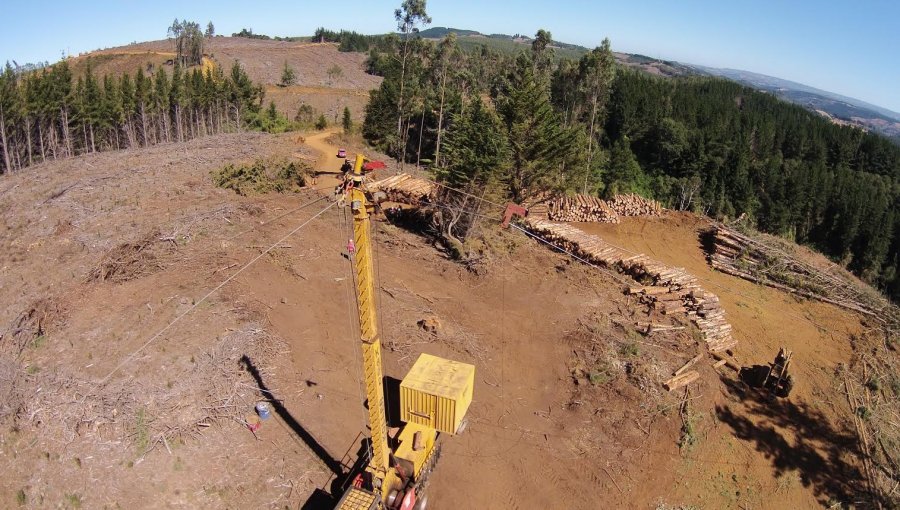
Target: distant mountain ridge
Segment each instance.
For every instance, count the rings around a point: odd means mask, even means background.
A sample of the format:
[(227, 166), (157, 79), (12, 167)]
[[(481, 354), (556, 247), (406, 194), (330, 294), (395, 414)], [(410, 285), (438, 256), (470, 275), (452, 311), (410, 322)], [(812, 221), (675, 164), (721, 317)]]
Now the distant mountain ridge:
[[(470, 49), (479, 45), (484, 45), (502, 52), (517, 52), (527, 47), (533, 41), (532, 37), (520, 34), (511, 35), (505, 34), (485, 34), (472, 30), (443, 27), (433, 27), (419, 32), (419, 36), (428, 39), (442, 39), (452, 32), (456, 34), (458, 42), (463, 49)], [(651, 74), (669, 77), (697, 74), (697, 71), (690, 66), (677, 62), (658, 59), (642, 55), (614, 52), (617, 62), (622, 65), (642, 70)], [(577, 59), (591, 50), (579, 45), (561, 42), (554, 40), (552, 46), (556, 51), (558, 57), (571, 58)]]
[(726, 68), (712, 68), (691, 64), (687, 64), (693, 67), (740, 82), (752, 83), (756, 88), (779, 89), (784, 89), (822, 96), (831, 100), (843, 102), (858, 108), (873, 111), (890, 120), (900, 121), (900, 113), (857, 99), (813, 87), (796, 82), (749, 71)]
[[(725, 68), (716, 68), (659, 59), (642, 55), (616, 52), (615, 56), (619, 64), (664, 77), (699, 75), (722, 77), (756, 89), (772, 93), (782, 99), (802, 106), (839, 124), (850, 125), (881, 134), (900, 143), (900, 113), (864, 101), (792, 81), (748, 71)], [(531, 37), (521, 35), (493, 34), (488, 35), (472, 30), (443, 27), (434, 27), (418, 32), (422, 38), (439, 39), (452, 32), (456, 34), (460, 45), (464, 48), (471, 48), (483, 44), (501, 51), (518, 51), (532, 41)], [(554, 41), (553, 45), (560, 57), (579, 58), (590, 50), (583, 46)]]
[(900, 143), (900, 113), (860, 100), (788, 80), (743, 70), (713, 68), (687, 64), (701, 73), (726, 78), (760, 90), (772, 93), (787, 101), (795, 103), (826, 117), (839, 124), (851, 125), (882, 134)]

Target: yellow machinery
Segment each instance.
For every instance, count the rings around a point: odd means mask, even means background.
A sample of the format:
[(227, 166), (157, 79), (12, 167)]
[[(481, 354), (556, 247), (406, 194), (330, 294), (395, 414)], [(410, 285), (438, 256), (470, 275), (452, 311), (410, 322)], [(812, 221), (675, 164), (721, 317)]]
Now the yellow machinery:
[(342, 510), (370, 510), (376, 508), (395, 510), (424, 509), (427, 500), (423, 493), (427, 479), (439, 455), (439, 433), (455, 434), (462, 429), (465, 415), (473, 398), (474, 366), (425, 354), (420, 356), (400, 385), (400, 417), (404, 424), (393, 438), (388, 438), (383, 382), (381, 347), (375, 301), (375, 282), (370, 230), (370, 215), (376, 206), (368, 197), (364, 185), (363, 166), (366, 158), (357, 154), (352, 174), (346, 176), (341, 189), (343, 201), (352, 209), (355, 253), (353, 257), (364, 372), (364, 380), (371, 437), (371, 456), (363, 473), (359, 473), (335, 507)]

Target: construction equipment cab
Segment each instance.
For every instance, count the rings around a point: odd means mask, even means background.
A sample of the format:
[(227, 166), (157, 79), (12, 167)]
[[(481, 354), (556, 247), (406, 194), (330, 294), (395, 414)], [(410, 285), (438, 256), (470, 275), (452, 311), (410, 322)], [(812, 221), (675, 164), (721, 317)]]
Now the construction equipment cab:
[(368, 420), (371, 433), (371, 443), (368, 462), (360, 473), (350, 473), (351, 483), (335, 507), (342, 510), (369, 510), (377, 508), (392, 510), (423, 510), (428, 502), (424, 492), (428, 477), (440, 456), (440, 434), (454, 435), (464, 428), (466, 414), (473, 397), (475, 366), (422, 353), (400, 384), (399, 415), (403, 423), (394, 437), (388, 438), (384, 392), (380, 334), (376, 311), (374, 266), (370, 224), (370, 217), (376, 205), (367, 190), (363, 171), (366, 159), (357, 154), (352, 173), (346, 176), (340, 201), (351, 209), (353, 217), (354, 252), (352, 262), (355, 276), (357, 309), (359, 320), (365, 391), (368, 404)]

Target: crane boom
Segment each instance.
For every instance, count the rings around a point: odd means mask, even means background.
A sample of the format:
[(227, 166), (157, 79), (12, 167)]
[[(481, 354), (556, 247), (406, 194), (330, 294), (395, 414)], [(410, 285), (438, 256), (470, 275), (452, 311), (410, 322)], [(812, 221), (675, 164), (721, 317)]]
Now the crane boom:
[(473, 397), (475, 366), (422, 353), (400, 385), (400, 416), (404, 423), (388, 443), (381, 346), (376, 305), (375, 278), (370, 219), (375, 204), (368, 199), (363, 177), (365, 158), (357, 154), (352, 174), (346, 176), (341, 189), (344, 203), (349, 203), (353, 216), (354, 253), (352, 257), (356, 287), (356, 295), (363, 359), (364, 381), (371, 438), (371, 456), (366, 464), (365, 473), (359, 473), (335, 507), (344, 510), (372, 510), (377, 508), (389, 510), (424, 509), (427, 499), (424, 494), (425, 484), (440, 454), (439, 434), (455, 435), (465, 429), (464, 418)]
[[(361, 186), (353, 186), (349, 194), (351, 208), (354, 220), (353, 224), (355, 253), (354, 268), (356, 275), (356, 294), (362, 346), (365, 390), (368, 401), (369, 424), (371, 429), (372, 453), (370, 468), (375, 477), (383, 480), (389, 464), (389, 450), (387, 444), (386, 419), (384, 401), (382, 357), (374, 289), (375, 280), (370, 230), (370, 217), (367, 209), (368, 201)], [(353, 177), (361, 176), (364, 158), (358, 154), (353, 171)]]

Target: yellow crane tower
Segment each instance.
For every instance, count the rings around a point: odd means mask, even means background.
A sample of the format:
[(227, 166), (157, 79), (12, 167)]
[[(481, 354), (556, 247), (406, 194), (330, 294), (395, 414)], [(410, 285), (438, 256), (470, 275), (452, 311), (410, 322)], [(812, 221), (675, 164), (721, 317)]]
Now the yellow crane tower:
[(357, 154), (352, 174), (346, 176), (342, 189), (344, 202), (352, 210), (355, 253), (353, 259), (364, 373), (364, 384), (368, 407), (368, 419), (371, 437), (371, 455), (363, 473), (356, 474), (352, 484), (339, 501), (336, 508), (342, 510), (372, 510), (376, 508), (391, 510), (424, 510), (427, 500), (424, 491), (426, 481), (439, 455), (438, 436), (442, 433), (453, 435), (462, 430), (465, 415), (472, 400), (475, 369), (473, 365), (445, 359), (422, 353), (400, 384), (400, 419), (404, 422), (396, 435), (388, 438), (383, 382), (381, 347), (375, 299), (375, 280), (370, 230), (370, 216), (375, 206), (367, 192), (363, 173), (364, 157)]

